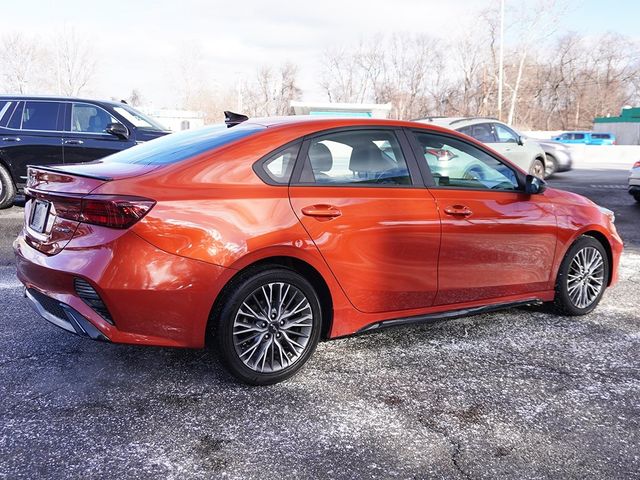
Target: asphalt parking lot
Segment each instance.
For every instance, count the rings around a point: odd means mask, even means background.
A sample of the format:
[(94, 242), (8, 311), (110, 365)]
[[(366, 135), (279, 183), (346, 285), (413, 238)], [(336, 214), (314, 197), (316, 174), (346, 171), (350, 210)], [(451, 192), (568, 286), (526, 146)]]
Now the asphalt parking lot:
[(587, 196), (616, 212), (618, 229), (626, 243), (618, 286), (608, 291), (597, 311), (583, 318), (558, 317), (539, 309), (519, 309), (415, 327), (404, 327), (323, 343), (301, 374), (280, 385), (255, 388), (238, 385), (222, 370), (212, 352), (100, 344), (72, 336), (40, 320), (27, 306), (15, 277), (10, 243), (20, 228), (22, 209), (18, 206), (0, 213), (0, 478), (389, 478), (637, 478), (640, 474), (640, 226), (640, 208), (626, 192), (627, 168), (593, 166), (556, 175), (549, 183)]

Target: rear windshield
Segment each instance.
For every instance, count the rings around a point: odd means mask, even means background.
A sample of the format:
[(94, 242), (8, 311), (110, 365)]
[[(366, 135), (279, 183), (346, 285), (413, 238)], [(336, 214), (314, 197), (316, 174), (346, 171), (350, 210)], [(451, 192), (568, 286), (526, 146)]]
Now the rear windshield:
[(144, 143), (109, 156), (103, 160), (107, 162), (149, 165), (165, 165), (179, 162), (249, 136), (264, 129), (264, 126), (256, 125), (241, 125), (229, 128), (224, 125), (216, 125), (193, 130), (188, 130), (172, 134)]
[(608, 134), (598, 134), (594, 133), (593, 135), (592, 133), (592, 138), (601, 139), (609, 139), (610, 137), (610, 135)]

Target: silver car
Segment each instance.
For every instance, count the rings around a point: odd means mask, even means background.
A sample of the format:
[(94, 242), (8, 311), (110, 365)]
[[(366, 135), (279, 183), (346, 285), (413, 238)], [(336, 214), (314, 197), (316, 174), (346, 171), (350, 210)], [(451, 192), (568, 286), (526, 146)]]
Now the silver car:
[(488, 118), (429, 117), (418, 121), (424, 123), (428, 123), (452, 129), (470, 136), (483, 143), (501, 154), (524, 170), (540, 178), (544, 178), (546, 170), (546, 154), (538, 142), (525, 137), (506, 124), (495, 119)]
[(531, 139), (528, 137), (526, 138), (539, 144), (545, 153), (545, 177), (549, 177), (555, 173), (568, 171), (572, 169), (572, 159), (571, 150), (564, 144), (551, 140)]
[(636, 161), (630, 172), (629, 178), (628, 180), (629, 184), (628, 191), (634, 198), (638, 202), (640, 202), (640, 161)]

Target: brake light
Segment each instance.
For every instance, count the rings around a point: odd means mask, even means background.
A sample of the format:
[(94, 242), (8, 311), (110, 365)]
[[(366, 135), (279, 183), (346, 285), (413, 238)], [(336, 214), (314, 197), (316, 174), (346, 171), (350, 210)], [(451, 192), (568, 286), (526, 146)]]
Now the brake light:
[(640, 166), (640, 161), (636, 161), (633, 166), (632, 168), (639, 168)]
[(83, 196), (47, 194), (42, 195), (36, 194), (35, 197), (40, 197), (51, 202), (57, 216), (62, 218), (85, 223), (113, 228), (124, 229), (130, 227), (146, 215), (156, 202), (152, 200), (140, 197), (113, 195), (93, 195)]

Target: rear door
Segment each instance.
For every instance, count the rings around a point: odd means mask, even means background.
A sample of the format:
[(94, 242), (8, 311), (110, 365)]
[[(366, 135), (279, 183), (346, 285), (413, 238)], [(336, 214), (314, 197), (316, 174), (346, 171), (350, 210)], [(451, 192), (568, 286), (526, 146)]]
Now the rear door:
[(552, 203), (547, 201), (545, 195), (527, 195), (523, 193), (522, 181), (512, 167), (474, 145), (456, 137), (415, 130), (413, 137), (418, 158), (428, 175), (427, 182), (434, 185), (428, 188), (435, 198), (441, 215), (442, 227), (442, 243), (439, 260), (439, 288), (435, 305), (445, 305), (538, 292), (548, 289), (556, 243), (556, 221)]
[(61, 102), (39, 100), (19, 101), (2, 133), (3, 158), (10, 167), (17, 183), (22, 184), (26, 183), (27, 175), (27, 165), (46, 165), (62, 163), (62, 131), (64, 106)]
[(122, 139), (105, 131), (108, 123), (121, 123), (104, 109), (97, 105), (80, 102), (67, 103), (65, 119), (65, 131), (63, 143), (64, 155), (64, 163), (68, 164), (88, 162), (102, 158), (116, 152), (133, 146), (135, 142), (129, 139)]
[(427, 307), (433, 304), (437, 290), (437, 265), (440, 242), (440, 222), (434, 199), (421, 183), (419, 173), (411, 155), (406, 154), (409, 145), (403, 131), (383, 128), (340, 129), (313, 137), (304, 142), (289, 190), (293, 209), (353, 305), (362, 312), (385, 312)]

